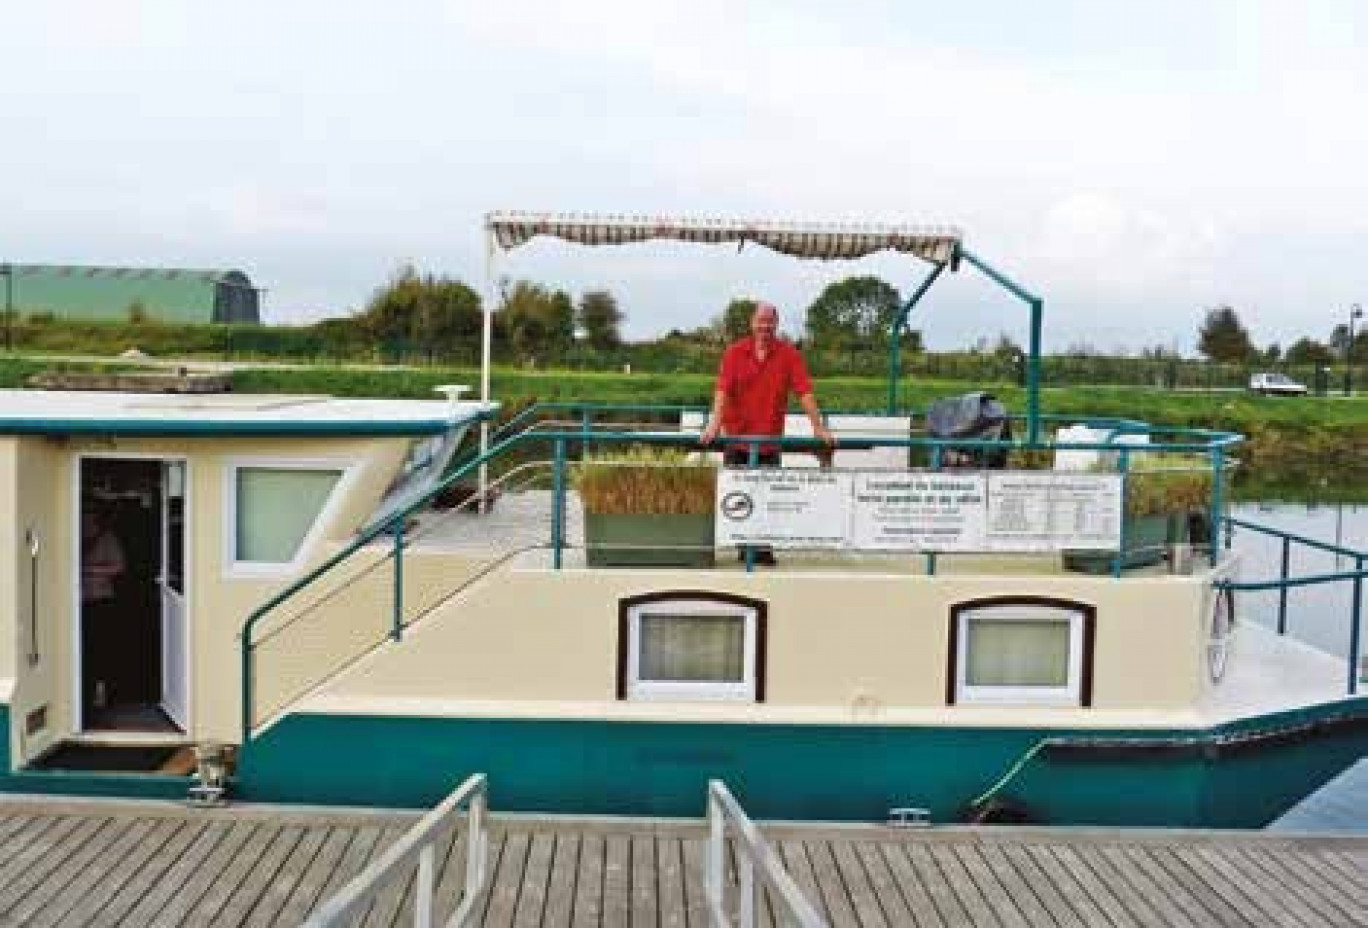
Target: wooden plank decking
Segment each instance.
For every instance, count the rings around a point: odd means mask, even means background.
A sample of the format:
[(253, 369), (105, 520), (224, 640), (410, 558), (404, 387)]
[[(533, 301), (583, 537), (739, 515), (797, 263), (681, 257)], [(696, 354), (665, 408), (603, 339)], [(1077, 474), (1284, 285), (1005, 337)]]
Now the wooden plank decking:
[[(1170, 926), (1241, 925), (1368, 926), (1368, 838), (1287, 836), (1256, 832), (940, 828), (920, 831), (787, 825), (762, 827), (798, 884), (835, 926)], [(200, 812), (165, 803), (6, 799), (0, 800), (0, 925), (296, 925), (324, 898), (398, 837), (416, 815), (248, 806)], [(693, 928), (707, 924), (700, 881), (704, 830), (701, 824), (495, 816), (490, 845), (491, 888), (484, 906), (485, 926), (600, 926)], [(364, 921), (367, 926), (412, 924), (412, 877), (383, 890)], [(451, 912), (464, 874), (463, 842), (446, 840), (439, 853), (439, 917)], [(762, 924), (774, 923), (769, 904), (762, 906)]]

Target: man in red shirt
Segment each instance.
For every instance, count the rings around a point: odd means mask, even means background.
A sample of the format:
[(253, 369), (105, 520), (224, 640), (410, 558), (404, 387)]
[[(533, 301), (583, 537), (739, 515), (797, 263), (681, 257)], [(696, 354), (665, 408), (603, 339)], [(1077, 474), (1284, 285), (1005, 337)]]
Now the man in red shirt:
[[(721, 363), (710, 417), (700, 436), (700, 444), (710, 445), (722, 434), (728, 436), (778, 436), (783, 434), (789, 392), (796, 394), (817, 438), (830, 448), (836, 444), (836, 438), (823, 421), (802, 355), (791, 343), (777, 337), (778, 311), (772, 303), (758, 302), (751, 318), (751, 336), (736, 341), (725, 350)], [(724, 449), (724, 466), (747, 467), (751, 462), (751, 444), (733, 442)], [(781, 458), (779, 445), (761, 443), (756, 461), (759, 467), (779, 467)], [(773, 553), (768, 549), (757, 549), (757, 562), (773, 564)]]

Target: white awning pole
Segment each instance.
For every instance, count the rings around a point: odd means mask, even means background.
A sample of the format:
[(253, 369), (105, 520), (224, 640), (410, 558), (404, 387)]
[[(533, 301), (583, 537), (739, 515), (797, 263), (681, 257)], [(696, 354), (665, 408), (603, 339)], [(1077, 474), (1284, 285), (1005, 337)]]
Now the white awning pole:
[[(493, 228), (486, 225), (486, 281), (483, 317), (481, 366), (481, 401), (487, 408), (491, 401), (490, 384), (492, 357), (492, 321), (496, 292), (496, 285), (494, 273), (495, 257), (497, 246)], [(482, 461), (479, 468), (478, 483), (478, 511), (482, 514), (487, 511), (488, 468), (486, 462)], [(487, 453), (489, 445), (489, 419), (483, 418), (480, 427), (480, 453), (482, 458)]]

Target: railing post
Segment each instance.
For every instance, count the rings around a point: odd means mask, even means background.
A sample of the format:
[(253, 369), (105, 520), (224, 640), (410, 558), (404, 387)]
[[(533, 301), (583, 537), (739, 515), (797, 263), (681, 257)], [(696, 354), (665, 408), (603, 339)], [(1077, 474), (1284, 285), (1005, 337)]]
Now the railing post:
[[(759, 467), (760, 443), (753, 441), (749, 444), (748, 455), (748, 468), (753, 470)], [(746, 545), (745, 550), (745, 569), (747, 573), (754, 573), (755, 567), (756, 545)]]
[[(1222, 511), (1224, 507), (1224, 448), (1218, 444), (1210, 451), (1213, 471), (1212, 478), (1211, 509), (1209, 524), (1214, 527), (1222, 524)], [(1215, 565), (1216, 559), (1213, 551), (1212, 564)]]
[(1356, 575), (1353, 579), (1350, 642), (1349, 649), (1348, 694), (1352, 696), (1357, 694), (1360, 667), (1362, 592), (1363, 581), (1362, 574), (1364, 568), (1365, 558), (1360, 555), (1355, 558)]
[[(936, 444), (931, 448), (930, 465), (933, 471), (937, 472), (941, 471), (943, 448), (940, 444)], [(925, 561), (925, 568), (927, 576), (935, 576), (937, 572), (937, 552), (929, 552), (924, 555)]]
[(1120, 578), (1125, 563), (1128, 531), (1128, 516), (1126, 510), (1129, 477), (1129, 450), (1123, 446), (1118, 452), (1118, 468), (1121, 478), (1121, 507), (1119, 531), (1119, 548), (1112, 564), (1112, 578)]
[(708, 787), (707, 812), (709, 835), (705, 858), (705, 891), (708, 896), (707, 902), (712, 910), (718, 913), (724, 913), (723, 886), (724, 818), (719, 799), (715, 796), (711, 780)]
[(396, 643), (402, 639), (403, 618), (403, 584), (402, 555), (404, 544), (404, 517), (400, 516), (395, 522), (394, 541), (394, 570), (393, 613), (391, 637)]
[(480, 886), (485, 876), (487, 846), (485, 838), (485, 822), (487, 802), (487, 794), (482, 790), (473, 799), (469, 806), (467, 818), (466, 881), (466, 894), (470, 893), (472, 887)]
[(562, 569), (564, 537), (566, 443), (564, 438), (557, 438), (554, 443), (552, 535), (553, 569)]
[(432, 922), (434, 879), (434, 846), (430, 842), (420, 853), (416, 885), (414, 892), (414, 928), (431, 928)]
[(1284, 536), (1282, 540), (1281, 559), (1281, 572), (1280, 579), (1282, 583), (1279, 592), (1279, 608), (1277, 628), (1278, 635), (1286, 634), (1288, 589), (1286, 583), (1288, 579), (1290, 567), (1290, 550), (1291, 538)]
[(252, 728), (253, 704), (252, 689), (254, 684), (252, 669), (252, 644), (250, 640), (250, 628), (243, 631), (243, 639), (240, 651), (241, 716), (242, 745), (246, 746), (250, 740)]
[(741, 928), (754, 928), (757, 890), (754, 878), (754, 861), (750, 852), (738, 856), (738, 873), (739, 917)]

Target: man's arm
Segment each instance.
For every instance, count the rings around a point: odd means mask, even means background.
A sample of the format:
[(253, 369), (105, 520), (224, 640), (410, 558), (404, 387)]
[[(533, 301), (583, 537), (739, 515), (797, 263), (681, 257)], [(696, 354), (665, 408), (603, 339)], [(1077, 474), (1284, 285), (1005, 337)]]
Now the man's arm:
[(836, 435), (826, 426), (814, 395), (811, 391), (800, 395), (799, 400), (801, 407), (809, 419), (815, 436), (829, 447), (834, 447), (837, 443)]
[(723, 417), (726, 401), (726, 392), (718, 388), (714, 394), (712, 408), (704, 428), (700, 434), (699, 441), (700, 445), (710, 445), (715, 442), (721, 431)]

